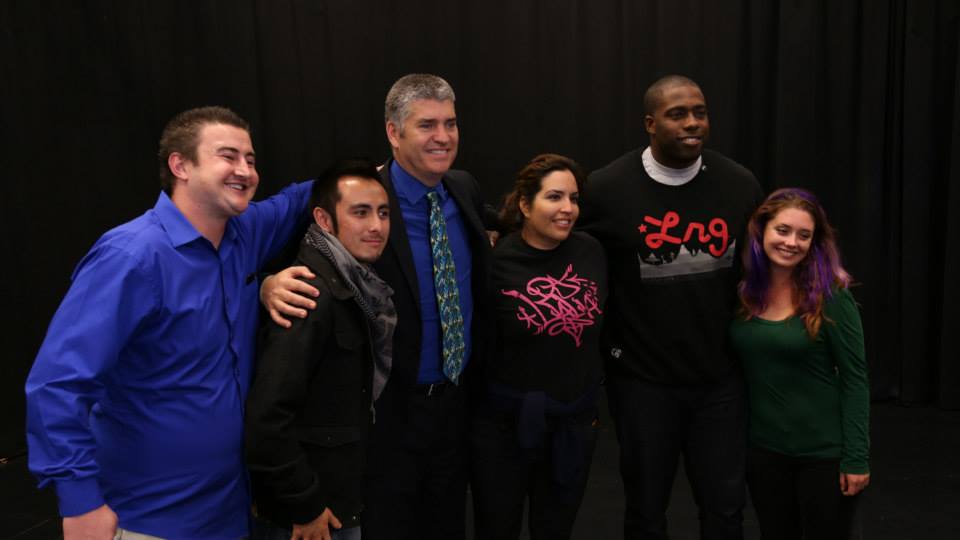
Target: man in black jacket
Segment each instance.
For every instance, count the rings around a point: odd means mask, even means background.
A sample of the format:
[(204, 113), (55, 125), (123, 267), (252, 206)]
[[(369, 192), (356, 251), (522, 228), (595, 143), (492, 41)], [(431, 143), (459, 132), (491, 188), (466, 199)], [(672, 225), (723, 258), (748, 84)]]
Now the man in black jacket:
[(314, 184), (311, 203), (314, 220), (303, 239), (295, 264), (309, 268), (314, 276), (306, 281), (320, 292), (316, 307), (305, 319), (296, 319), (288, 330), (268, 322), (262, 330), (256, 376), (247, 404), (246, 427), (247, 456), (260, 521), (254, 531), (254, 538), (359, 539), (367, 440), (374, 411), (372, 404), (384, 387), (390, 370), (392, 339), (397, 316), (391, 298), (393, 291), (370, 267), (385, 249), (390, 229), (390, 212), (387, 194), (373, 165), (358, 160), (339, 163)]

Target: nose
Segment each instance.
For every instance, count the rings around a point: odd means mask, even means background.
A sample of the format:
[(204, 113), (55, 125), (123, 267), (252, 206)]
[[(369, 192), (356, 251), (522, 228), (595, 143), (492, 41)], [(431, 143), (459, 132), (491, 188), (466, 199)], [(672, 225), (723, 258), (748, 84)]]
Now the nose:
[(786, 236), (785, 240), (785, 244), (792, 247), (797, 245), (797, 235), (795, 234), (790, 234)]
[(378, 216), (374, 216), (369, 220), (368, 227), (368, 231), (373, 232), (381, 232), (385, 225), (386, 220), (382, 219)]
[(695, 129), (699, 126), (701, 122), (699, 118), (693, 112), (689, 112), (685, 118), (684, 125), (684, 129)]
[(250, 164), (244, 159), (238, 159), (237, 162), (234, 173), (236, 176), (245, 178), (250, 176), (252, 168)]
[(444, 144), (448, 143), (451, 139), (451, 129), (443, 125), (439, 125), (435, 131), (433, 137), (434, 141), (438, 143)]

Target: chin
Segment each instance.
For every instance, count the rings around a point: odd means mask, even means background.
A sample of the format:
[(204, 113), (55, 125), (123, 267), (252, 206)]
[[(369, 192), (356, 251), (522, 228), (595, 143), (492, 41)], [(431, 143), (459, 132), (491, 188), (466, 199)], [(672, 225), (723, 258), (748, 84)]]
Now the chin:
[(371, 253), (356, 255), (354, 255), (358, 262), (365, 264), (371, 264), (377, 261), (382, 253), (378, 252), (376, 253)]
[(783, 262), (785, 261), (771, 261), (773, 267), (776, 267), (788, 271), (794, 271), (798, 266), (798, 261)]
[(452, 162), (446, 162), (444, 163), (435, 163), (433, 167), (431, 167), (431, 173), (442, 176), (448, 172), (452, 166)]
[(241, 204), (243, 205), (237, 204), (230, 206), (230, 211), (231, 215), (236, 216), (240, 215), (248, 209), (249, 204)]

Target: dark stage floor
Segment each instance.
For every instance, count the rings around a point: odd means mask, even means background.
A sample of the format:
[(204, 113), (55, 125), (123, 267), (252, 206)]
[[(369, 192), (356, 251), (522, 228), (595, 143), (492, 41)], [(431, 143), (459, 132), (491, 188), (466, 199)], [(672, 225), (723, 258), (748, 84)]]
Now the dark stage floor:
[[(865, 494), (862, 507), (864, 538), (868, 540), (955, 540), (960, 538), (960, 411), (944, 411), (932, 408), (909, 408), (886, 404), (874, 404), (872, 435), (872, 484)], [(0, 539), (45, 540), (60, 538), (59, 521), (52, 492), (38, 492), (26, 470), (25, 459), (21, 457), (0, 466)], [(586, 497), (577, 522), (574, 537), (579, 540), (603, 540), (620, 538), (623, 506), (622, 489), (617, 469), (618, 451), (610, 420), (604, 417), (601, 438), (595, 455)], [(698, 538), (696, 510), (682, 472), (678, 477), (669, 514), (671, 538), (675, 540), (693, 540)], [(759, 539), (754, 515), (748, 507), (745, 519), (746, 539)]]

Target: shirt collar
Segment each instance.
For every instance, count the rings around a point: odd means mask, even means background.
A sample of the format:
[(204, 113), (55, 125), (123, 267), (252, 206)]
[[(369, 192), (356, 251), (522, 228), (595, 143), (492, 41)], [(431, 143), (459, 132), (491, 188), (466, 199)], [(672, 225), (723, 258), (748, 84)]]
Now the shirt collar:
[(642, 152), (642, 159), (643, 165), (648, 175), (654, 180), (662, 184), (673, 186), (679, 186), (688, 183), (700, 172), (702, 164), (702, 155), (698, 157), (694, 163), (687, 167), (680, 169), (675, 169), (659, 163), (654, 157), (649, 146)]
[[(162, 227), (165, 231), (174, 247), (179, 247), (203, 237), (187, 219), (177, 207), (165, 192), (161, 192), (154, 207), (155, 212)], [(221, 246), (223, 246), (223, 240), (233, 241), (237, 234), (231, 218), (227, 224)]]
[(441, 203), (447, 200), (448, 193), (442, 182), (438, 184), (435, 188), (428, 187), (402, 168), (396, 160), (393, 160), (390, 167), (390, 173), (393, 184), (398, 196), (413, 205), (417, 205), (426, 194), (431, 191), (436, 191), (439, 195)]

